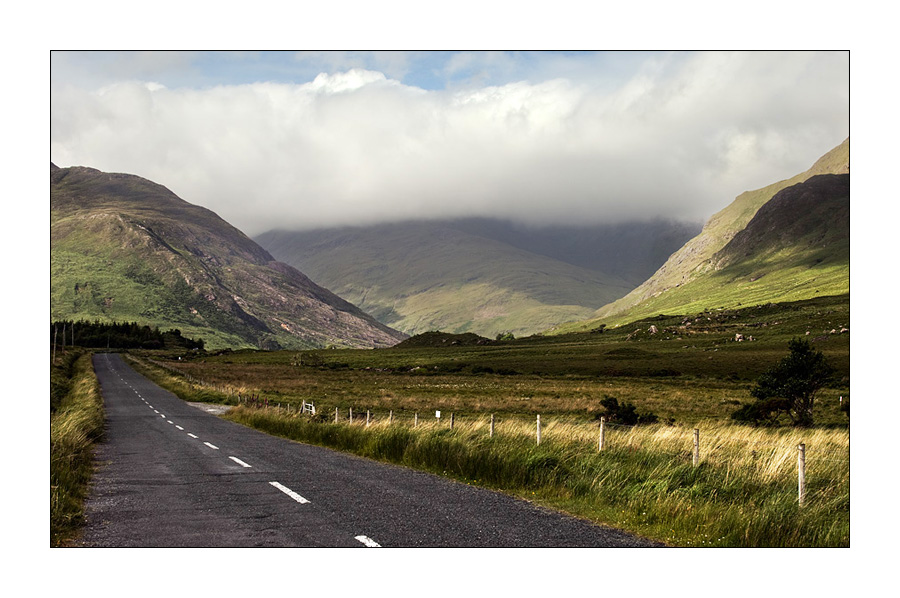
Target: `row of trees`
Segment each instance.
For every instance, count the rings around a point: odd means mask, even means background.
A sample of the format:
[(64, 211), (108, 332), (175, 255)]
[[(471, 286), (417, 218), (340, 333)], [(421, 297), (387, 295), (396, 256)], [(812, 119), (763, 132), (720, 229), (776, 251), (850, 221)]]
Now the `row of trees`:
[(154, 349), (171, 348), (204, 349), (203, 339), (193, 339), (182, 336), (181, 330), (175, 329), (161, 331), (157, 328), (132, 322), (113, 322), (60, 320), (51, 322), (50, 331), (50, 341), (58, 347), (75, 346), (94, 348), (133, 348)]

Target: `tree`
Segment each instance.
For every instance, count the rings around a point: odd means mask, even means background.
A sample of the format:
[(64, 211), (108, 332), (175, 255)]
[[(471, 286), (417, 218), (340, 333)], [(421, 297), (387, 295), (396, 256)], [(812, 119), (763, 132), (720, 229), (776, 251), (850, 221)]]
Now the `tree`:
[(736, 420), (774, 423), (781, 414), (787, 415), (795, 426), (807, 427), (813, 425), (813, 407), (816, 396), (821, 389), (833, 380), (835, 371), (821, 352), (815, 350), (808, 341), (795, 338), (788, 343), (789, 354), (758, 378), (755, 386), (750, 393), (758, 401), (744, 406), (731, 416)]

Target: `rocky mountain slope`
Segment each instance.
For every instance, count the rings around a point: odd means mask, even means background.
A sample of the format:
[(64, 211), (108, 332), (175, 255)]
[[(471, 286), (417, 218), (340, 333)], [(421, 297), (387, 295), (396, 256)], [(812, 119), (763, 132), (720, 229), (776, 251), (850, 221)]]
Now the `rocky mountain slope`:
[(653, 276), (624, 297), (601, 308), (588, 321), (557, 327), (556, 333), (588, 329), (602, 323), (613, 325), (662, 313), (691, 313), (719, 307), (730, 307), (763, 302), (792, 301), (822, 296), (849, 293), (849, 138), (821, 158), (807, 171), (760, 189), (743, 193), (709, 220), (698, 235), (673, 254)]
[(406, 338), (316, 283), (296, 269), (275, 259), (251, 239), (207, 209), (185, 202), (165, 187), (134, 175), (105, 173), (86, 167), (59, 168), (51, 163), (51, 319), (74, 319), (136, 321), (166, 328), (179, 328), (185, 336), (202, 337), (208, 347), (308, 348), (329, 346), (364, 347), (390, 346)]

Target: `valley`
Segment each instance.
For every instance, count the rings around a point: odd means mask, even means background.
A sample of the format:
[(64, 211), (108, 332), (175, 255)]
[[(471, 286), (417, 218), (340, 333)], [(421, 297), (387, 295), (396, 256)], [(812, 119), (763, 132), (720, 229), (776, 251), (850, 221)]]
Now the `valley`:
[(630, 223), (625, 225), (543, 228), (533, 229), (498, 220), (472, 219), (456, 221), (421, 221), (306, 231), (270, 231), (255, 238), (262, 247), (391, 327), (412, 335), (432, 330), (459, 333), (470, 332), (493, 338), (500, 334), (527, 335), (541, 332), (559, 323), (590, 318), (596, 308), (623, 296), (663, 263), (666, 257), (699, 231), (699, 227), (675, 222)]
[[(735, 310), (717, 310), (685, 316), (658, 317), (598, 333), (578, 333), (554, 336), (535, 336), (508, 341), (458, 342), (456, 335), (434, 334), (426, 345), (362, 351), (356, 350), (294, 352), (221, 351), (191, 356), (169, 365), (180, 372), (218, 387), (230, 389), (230, 395), (258, 393), (273, 403), (294, 404), (314, 401), (320, 411), (332, 413), (334, 409), (383, 412), (393, 410), (399, 415), (444, 410), (465, 414), (501, 413), (522, 415), (542, 413), (594, 420), (604, 411), (599, 402), (606, 395), (616, 396), (658, 416), (685, 425), (709, 419), (727, 420), (740, 404), (750, 401), (749, 390), (756, 378), (786, 353), (787, 342), (794, 337), (815, 339), (814, 345), (839, 369), (839, 383), (829, 395), (849, 397), (850, 353), (849, 297), (839, 296), (784, 304), (770, 304)], [(847, 425), (837, 400), (823, 401), (819, 420), (822, 424)], [(735, 341), (737, 334), (749, 340)]]

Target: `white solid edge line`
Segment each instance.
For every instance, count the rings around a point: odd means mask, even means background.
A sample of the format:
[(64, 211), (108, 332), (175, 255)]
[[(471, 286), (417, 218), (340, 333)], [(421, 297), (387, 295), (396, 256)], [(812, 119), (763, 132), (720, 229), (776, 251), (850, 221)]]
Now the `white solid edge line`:
[(309, 503), (309, 501), (295, 492), (279, 483), (275, 481), (270, 482), (270, 484), (281, 491), (286, 494), (297, 502), (302, 504)]
[(380, 545), (370, 538), (364, 535), (359, 535), (354, 538), (359, 541), (368, 547), (381, 547)]
[(238, 464), (246, 468), (250, 468), (251, 466), (245, 462), (238, 458), (233, 456), (229, 456), (229, 458)]

